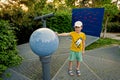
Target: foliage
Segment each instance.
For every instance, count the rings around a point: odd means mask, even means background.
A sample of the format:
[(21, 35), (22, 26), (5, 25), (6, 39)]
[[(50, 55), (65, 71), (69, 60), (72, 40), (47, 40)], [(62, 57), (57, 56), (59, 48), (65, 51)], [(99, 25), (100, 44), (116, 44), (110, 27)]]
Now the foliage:
[(107, 32), (120, 32), (120, 23), (118, 22), (110, 22), (109, 24), (108, 22), (108, 27)]
[(67, 6), (72, 7), (76, 6), (75, 5), (75, 0), (65, 0)]
[(94, 4), (94, 5), (99, 6), (103, 5), (104, 4), (110, 4), (111, 2), (111, 0), (93, 0)]
[[(105, 4), (101, 7), (105, 8), (105, 15), (103, 16), (107, 17), (108, 15), (110, 19), (109, 18), (109, 22), (113, 17), (119, 13), (119, 11), (116, 5), (112, 4)], [(105, 18), (105, 19), (106, 19), (107, 18)]]
[(11, 27), (10, 26), (8, 22), (9, 21), (6, 21), (0, 20), (0, 29), (1, 27), (0, 32), (0, 75), (1, 75), (3, 71), (7, 69), (9, 67), (14, 66), (20, 64), (20, 63), (22, 59), (18, 54), (18, 52), (16, 48), (16, 38), (14, 34), (13, 28)]
[(54, 17), (50, 19), (48, 19), (47, 24), (48, 27), (55, 31), (59, 32), (59, 33), (72, 31), (73, 30), (71, 25), (72, 23), (71, 18), (71, 14), (67, 12), (60, 12), (62, 13), (57, 12), (55, 16), (56, 17)]
[(7, 68), (8, 67), (2, 64), (0, 64), (0, 76)]
[[(4, 9), (4, 8), (0, 10), (1, 13), (0, 16), (1, 19), (8, 20), (12, 25), (16, 27), (16, 28), (15, 30), (18, 41), (18, 44), (21, 44), (27, 42), (30, 35), (35, 28), (36, 30), (36, 22), (37, 24), (37, 25), (41, 25), (41, 23), (38, 23), (33, 20), (35, 16), (38, 16), (42, 14), (42, 7), (44, 6), (45, 2), (45, 0), (41, 1), (43, 0), (35, 0), (37, 1), (33, 0), (28, 0), (30, 1), (24, 0), (18, 0), (18, 5), (13, 5), (15, 4), (11, 5), (13, 6), (9, 5), (11, 7), (7, 7), (6, 5), (7, 9)], [(21, 8), (20, 3), (27, 5), (29, 9), (28, 11), (25, 11)]]
[(101, 47), (105, 46), (103, 47), (108, 46), (113, 44), (120, 45), (120, 41), (118, 40), (107, 38), (100, 38), (99, 40), (86, 47), (86, 50), (89, 50)]

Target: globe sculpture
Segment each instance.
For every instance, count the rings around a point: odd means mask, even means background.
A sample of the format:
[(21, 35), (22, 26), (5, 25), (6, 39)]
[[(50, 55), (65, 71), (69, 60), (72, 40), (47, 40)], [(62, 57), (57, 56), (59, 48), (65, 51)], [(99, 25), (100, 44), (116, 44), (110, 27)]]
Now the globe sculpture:
[(30, 46), (33, 52), (39, 56), (44, 57), (44, 56), (48, 56), (54, 53), (58, 47), (59, 43), (59, 40), (56, 34), (55, 35), (55, 31), (54, 33), (51, 29), (45, 28), (40, 28), (36, 30), (31, 34), (29, 42), (30, 44)]

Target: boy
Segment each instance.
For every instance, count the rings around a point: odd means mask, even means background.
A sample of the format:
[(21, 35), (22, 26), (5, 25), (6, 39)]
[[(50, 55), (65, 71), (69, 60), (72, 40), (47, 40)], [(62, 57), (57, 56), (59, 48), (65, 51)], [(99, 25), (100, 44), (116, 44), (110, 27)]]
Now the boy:
[(82, 32), (81, 32), (83, 25), (81, 21), (76, 21), (74, 25), (75, 31), (69, 33), (65, 33), (57, 34), (59, 36), (71, 36), (72, 40), (71, 46), (70, 49), (69, 61), (68, 74), (72, 76), (74, 75), (72, 69), (72, 64), (73, 60), (77, 59), (75, 60), (77, 60), (76, 71), (77, 75), (80, 76), (81, 75), (80, 70), (80, 62), (82, 62), (82, 56), (84, 55), (85, 49), (85, 45), (86, 35)]

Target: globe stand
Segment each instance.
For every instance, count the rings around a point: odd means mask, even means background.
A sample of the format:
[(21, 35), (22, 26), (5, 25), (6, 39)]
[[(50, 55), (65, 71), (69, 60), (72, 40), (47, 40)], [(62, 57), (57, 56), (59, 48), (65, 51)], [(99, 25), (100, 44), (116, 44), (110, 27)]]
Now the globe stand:
[[(47, 28), (46, 27), (46, 19), (51, 17), (54, 16), (54, 13), (49, 13), (51, 14), (48, 14), (40, 16), (34, 18), (34, 20), (38, 20), (41, 19), (43, 24), (43, 28), (37, 30), (33, 32), (30, 38), (30, 46), (34, 53), (37, 53), (35, 54), (39, 55), (40, 60), (42, 65), (42, 72), (43, 80), (51, 80), (50, 77), (51, 79), (50, 74), (50, 68), (51, 56), (54, 51), (58, 48), (59, 41), (57, 36), (56, 35), (53, 31)], [(45, 53), (41, 50), (44, 49), (44, 51), (47, 53)], [(55, 45), (54, 46), (54, 47), (51, 46)], [(52, 40), (51, 38), (52, 36)], [(44, 37), (45, 36), (47, 37)]]
[(40, 57), (40, 60), (42, 64), (42, 70), (43, 80), (51, 80), (50, 77), (50, 68), (51, 56), (43, 56), (45, 57)]

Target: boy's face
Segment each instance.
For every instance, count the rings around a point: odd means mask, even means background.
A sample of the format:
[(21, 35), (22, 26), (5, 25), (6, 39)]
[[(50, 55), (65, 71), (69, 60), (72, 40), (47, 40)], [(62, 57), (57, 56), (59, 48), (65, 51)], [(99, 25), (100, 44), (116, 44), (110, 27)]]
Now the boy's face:
[(79, 31), (80, 33), (82, 29), (82, 25), (81, 27), (79, 26), (75, 26), (75, 31), (79, 33)]

